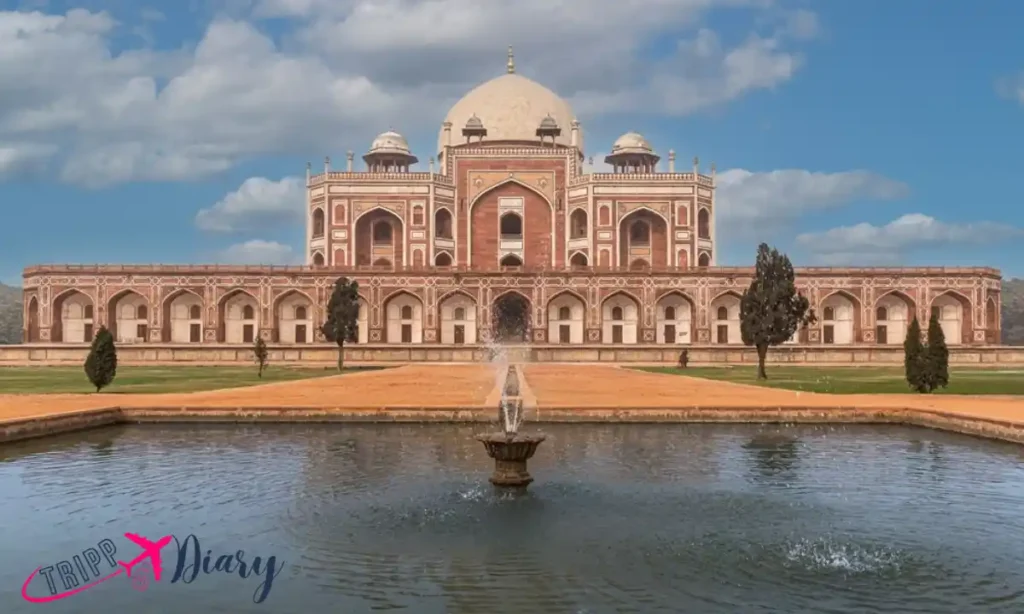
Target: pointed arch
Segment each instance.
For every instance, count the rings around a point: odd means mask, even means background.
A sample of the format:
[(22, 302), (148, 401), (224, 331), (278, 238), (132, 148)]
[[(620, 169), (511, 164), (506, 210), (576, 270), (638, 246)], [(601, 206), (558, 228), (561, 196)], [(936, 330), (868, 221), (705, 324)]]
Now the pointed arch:
[(517, 238), (521, 240), (524, 236), (525, 226), (524, 216), (519, 211), (506, 211), (499, 214), (499, 230), (500, 238), (504, 240), (514, 240)]
[(985, 302), (985, 320), (988, 331), (986, 341), (991, 344), (998, 344), (1001, 340), (1001, 326), (998, 303), (993, 295), (989, 294)]
[(526, 183), (514, 177), (508, 177), (489, 187), (483, 190), (472, 199), (466, 209), (467, 215), (471, 213), (474, 207), (483, 197), (501, 187), (508, 184), (515, 184), (524, 188), (540, 197), (548, 205), (551, 210), (555, 209), (550, 199), (537, 188)]
[(740, 344), (742, 340), (740, 325), (740, 308), (742, 297), (738, 292), (732, 289), (727, 289), (714, 296), (708, 303), (708, 323), (711, 329), (711, 341), (716, 344), (723, 345), (733, 345)]
[(844, 289), (835, 289), (822, 296), (815, 311), (821, 331), (821, 343), (828, 345), (849, 345), (857, 342), (860, 335), (863, 306), (861, 299), (851, 292)]
[(710, 210), (706, 207), (700, 207), (698, 211), (697, 220), (697, 234), (699, 239), (710, 239)]
[(37, 296), (32, 295), (26, 305), (27, 309), (25, 331), (25, 343), (33, 343), (39, 341), (39, 332), (40, 304)]
[(161, 315), (162, 337), (163, 342), (180, 343), (200, 343), (203, 339), (203, 328), (205, 317), (205, 301), (200, 293), (188, 288), (178, 288), (166, 295), (161, 302)]
[[(150, 312), (148, 299), (141, 293), (131, 288), (118, 291), (109, 298), (107, 304), (107, 328), (117, 343), (129, 343), (137, 340), (148, 341)], [(130, 302), (122, 304), (123, 299), (134, 297)]]
[(315, 267), (321, 267), (325, 266), (325, 258), (322, 252), (318, 251), (314, 251), (312, 258), (312, 265)]
[(972, 301), (963, 293), (954, 289), (945, 289), (935, 294), (930, 301), (929, 318), (933, 312), (938, 314), (941, 327), (948, 345), (958, 345), (970, 343), (973, 336), (973, 314)]
[(589, 266), (589, 258), (585, 252), (577, 250), (570, 254), (569, 261), (571, 267), (585, 267)]
[(655, 311), (656, 329), (655, 338), (657, 344), (687, 344), (692, 341), (696, 310), (696, 302), (682, 290), (672, 289), (658, 294), (655, 303)]
[[(353, 220), (352, 246), (354, 257), (350, 259), (357, 265), (370, 265), (382, 259), (387, 259), (389, 263), (400, 265), (405, 262), (406, 234), (405, 220), (390, 209), (378, 204), (359, 213)], [(384, 242), (380, 242), (376, 239), (378, 226), (383, 223), (387, 224), (390, 228), (389, 238)]]
[(454, 240), (454, 216), (451, 210), (446, 206), (439, 206), (435, 208), (434, 219), (434, 238), (450, 239)]
[(915, 301), (904, 292), (895, 289), (884, 292), (875, 299), (871, 315), (874, 319), (875, 327), (875, 343), (881, 345), (899, 345), (904, 342), (908, 325), (917, 315), (917, 307)]
[(435, 266), (452, 266), (453, 262), (453, 258), (451, 253), (446, 250), (442, 250), (435, 254), (434, 263)]
[(389, 294), (381, 303), (384, 311), (386, 342), (391, 343), (417, 344), (422, 343), (422, 330), (424, 303), (423, 299), (408, 290), (400, 289)]
[(532, 300), (518, 289), (506, 289), (493, 297), (491, 304), (491, 322), (492, 334), (497, 341), (507, 341), (523, 343), (529, 341), (534, 307)]
[(524, 266), (523, 260), (517, 254), (513, 254), (506, 254), (499, 260), (499, 265), (503, 267), (520, 267)]
[(325, 215), (322, 207), (316, 206), (312, 212), (312, 229), (311, 238), (316, 239), (325, 237)]
[(589, 216), (585, 207), (575, 207), (570, 211), (569, 218), (569, 240), (580, 239), (586, 239), (588, 235), (589, 220)]
[[(261, 313), (259, 299), (250, 291), (244, 288), (236, 287), (224, 293), (217, 302), (218, 318), (218, 341), (225, 343), (251, 343), (259, 333), (259, 326)], [(229, 304), (237, 299), (245, 303), (242, 310), (232, 310)], [(245, 305), (251, 306), (253, 309), (252, 318), (246, 317), (248, 315), (244, 309)]]
[(69, 288), (55, 295), (51, 302), (51, 340), (55, 342), (80, 343), (91, 341), (94, 332), (96, 320), (96, 302), (90, 294), (77, 288)]
[(475, 344), (477, 340), (477, 321), (478, 301), (463, 289), (454, 289), (443, 294), (437, 301), (437, 320), (439, 324), (441, 343), (462, 345), (463, 344)]
[(546, 304), (548, 327), (548, 343), (571, 344), (582, 344), (585, 340), (586, 317), (588, 306), (586, 299), (579, 293), (570, 289), (563, 289), (549, 298)]
[(640, 321), (640, 311), (643, 304), (641, 300), (630, 292), (623, 289), (615, 291), (601, 301), (600, 309), (602, 325), (602, 342), (606, 344), (634, 344), (638, 341), (637, 337)]
[[(278, 294), (272, 301), (272, 318), (275, 340), (282, 343), (310, 343), (314, 341), (316, 303), (308, 293), (297, 288), (290, 288)], [(286, 309), (287, 303), (292, 303), (291, 309)]]

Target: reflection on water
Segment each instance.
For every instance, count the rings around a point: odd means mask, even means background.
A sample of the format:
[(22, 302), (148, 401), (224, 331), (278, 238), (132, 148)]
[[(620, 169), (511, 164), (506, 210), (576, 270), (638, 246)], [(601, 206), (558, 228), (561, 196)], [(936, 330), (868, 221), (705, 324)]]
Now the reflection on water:
[[(158, 426), (109, 428), (0, 448), (0, 516), (4, 523), (0, 586), (13, 591), (34, 567), (66, 559), (102, 539), (131, 531), (150, 536), (195, 534), (216, 553), (244, 549), (249, 555), (276, 556), (286, 564), (265, 604), (252, 604), (253, 584), (222, 576), (202, 576), (190, 585), (159, 583), (143, 594), (113, 583), (47, 606), (51, 612), (99, 612), (129, 608), (165, 612), (363, 612), (398, 609), (419, 613), (590, 612), (927, 612), (1024, 612), (1024, 467), (1019, 447), (929, 431), (891, 427), (792, 427), (740, 425), (545, 425), (548, 440), (530, 465), (537, 480), (526, 494), (499, 493), (485, 483), (492, 466), (470, 426), (260, 425), (255, 426)], [(41, 607), (19, 602), (7, 613)]]

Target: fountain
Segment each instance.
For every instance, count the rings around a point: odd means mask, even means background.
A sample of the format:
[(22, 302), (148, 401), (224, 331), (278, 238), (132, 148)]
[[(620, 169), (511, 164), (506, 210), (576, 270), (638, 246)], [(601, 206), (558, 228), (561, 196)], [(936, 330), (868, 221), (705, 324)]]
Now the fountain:
[(488, 454), (495, 462), (495, 469), (489, 480), (493, 485), (506, 488), (526, 488), (533, 480), (527, 469), (527, 462), (535, 453), (539, 445), (547, 438), (542, 434), (520, 434), (519, 429), (523, 421), (523, 403), (520, 393), (516, 366), (510, 365), (504, 370), (506, 375), (499, 407), (498, 419), (503, 432), (478, 435), (477, 439), (482, 442)]

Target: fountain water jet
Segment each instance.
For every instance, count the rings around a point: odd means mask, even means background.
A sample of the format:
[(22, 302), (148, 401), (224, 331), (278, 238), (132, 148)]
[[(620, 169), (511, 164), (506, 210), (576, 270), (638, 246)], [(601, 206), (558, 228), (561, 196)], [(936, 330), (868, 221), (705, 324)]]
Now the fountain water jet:
[(488, 454), (495, 462), (495, 469), (489, 481), (495, 486), (509, 488), (524, 488), (534, 481), (527, 468), (527, 462), (535, 453), (539, 445), (547, 438), (542, 434), (520, 434), (519, 429), (523, 421), (523, 402), (520, 396), (518, 374), (515, 366), (509, 364), (505, 371), (506, 376), (499, 405), (498, 419), (503, 432), (479, 435), (477, 439), (482, 442)]

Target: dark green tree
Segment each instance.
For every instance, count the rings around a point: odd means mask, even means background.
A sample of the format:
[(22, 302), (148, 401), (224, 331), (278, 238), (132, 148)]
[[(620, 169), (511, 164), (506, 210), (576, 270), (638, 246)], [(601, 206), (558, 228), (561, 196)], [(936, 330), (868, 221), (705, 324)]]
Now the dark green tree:
[(349, 280), (345, 277), (341, 277), (335, 283), (327, 308), (327, 318), (321, 329), (326, 339), (337, 344), (339, 349), (338, 360), (338, 370), (342, 372), (344, 361), (344, 342), (356, 342), (358, 338), (359, 301), (358, 284), (355, 280)]
[(807, 299), (796, 290), (793, 266), (788, 257), (763, 243), (758, 248), (754, 278), (741, 298), (741, 333), (743, 344), (756, 347), (758, 358), (758, 380), (766, 379), (765, 362), (768, 348), (782, 343), (790, 339), (800, 327), (811, 325), (816, 319)]
[(905, 377), (910, 388), (918, 392), (931, 392), (927, 385), (927, 372), (928, 366), (925, 360), (926, 349), (922, 342), (920, 325), (915, 315), (907, 330), (904, 346), (904, 355)]
[(253, 349), (254, 360), (258, 366), (258, 377), (261, 379), (268, 362), (268, 351), (267, 346), (262, 337), (257, 336), (254, 342)]
[(938, 319), (938, 314), (933, 312), (929, 320), (929, 325), (927, 333), (927, 345), (925, 353), (929, 385), (931, 390), (938, 388), (945, 388), (949, 381), (948, 365), (949, 359), (949, 351), (944, 338), (944, 332)]
[(89, 353), (84, 365), (85, 372), (89, 380), (98, 392), (112, 383), (116, 376), (117, 362), (116, 348), (112, 334), (105, 327), (101, 326), (94, 336)]

